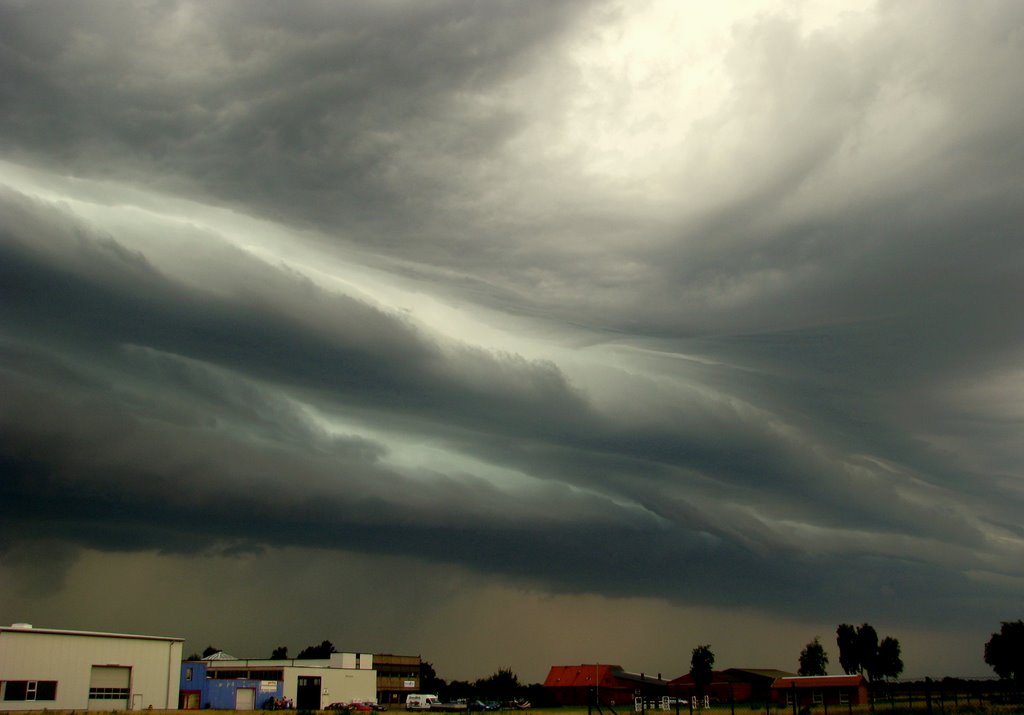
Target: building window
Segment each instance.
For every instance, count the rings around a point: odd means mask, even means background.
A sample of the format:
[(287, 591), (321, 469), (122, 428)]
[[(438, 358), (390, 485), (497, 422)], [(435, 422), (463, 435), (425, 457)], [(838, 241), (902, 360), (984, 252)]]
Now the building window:
[(127, 700), (129, 696), (129, 688), (107, 687), (92, 687), (89, 691), (89, 699), (102, 700)]
[(812, 702), (815, 704), (821, 704), (823, 701), (823, 696), (822, 691), (814, 690), (816, 691), (812, 691)]
[(56, 693), (57, 681), (5, 681), (3, 700), (8, 701), (52, 701), (56, 699)]
[(193, 668), (189, 667), (187, 668), (186, 669), (185, 680), (187, 681), (191, 681), (193, 676)]
[(849, 704), (849, 692), (845, 691), (840, 691), (839, 696), (839, 704)]

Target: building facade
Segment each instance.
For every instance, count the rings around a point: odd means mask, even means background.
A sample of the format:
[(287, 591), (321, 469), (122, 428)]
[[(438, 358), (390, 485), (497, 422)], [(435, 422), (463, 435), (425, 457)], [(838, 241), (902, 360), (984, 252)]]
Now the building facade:
[(869, 697), (866, 679), (861, 675), (827, 676), (800, 676), (779, 678), (772, 685), (773, 700), (780, 705), (791, 705), (795, 703), (797, 708), (819, 705), (861, 705), (869, 703)]
[(638, 697), (649, 701), (659, 699), (668, 694), (668, 682), (655, 676), (625, 671), (618, 665), (604, 664), (583, 664), (564, 666), (552, 666), (543, 686), (554, 702), (561, 706), (612, 705), (633, 704)]
[(419, 692), (421, 680), (421, 656), (413, 656), (389, 654), (374, 654), (374, 666), (377, 673), (377, 702), (381, 704), (404, 704), (406, 695)]
[(222, 709), (245, 710), (264, 708), (270, 699), (286, 702), (297, 710), (320, 710), (332, 703), (377, 702), (377, 678), (372, 654), (335, 653), (328, 659), (242, 659), (221, 657), (180, 663), (179, 701), (176, 706), (182, 709)]
[(28, 624), (16, 624), (9, 627), (0, 627), (0, 710), (105, 710), (172, 709), (177, 707), (179, 676), (183, 639), (179, 638), (36, 628)]
[(770, 699), (773, 684), (779, 678), (796, 675), (790, 672), (771, 669), (753, 669), (731, 668), (719, 671), (712, 671), (710, 682), (701, 689), (697, 687), (692, 675), (685, 674), (670, 681), (669, 688), (671, 696), (687, 700), (703, 695), (708, 697), (710, 703), (727, 703), (764, 702)]

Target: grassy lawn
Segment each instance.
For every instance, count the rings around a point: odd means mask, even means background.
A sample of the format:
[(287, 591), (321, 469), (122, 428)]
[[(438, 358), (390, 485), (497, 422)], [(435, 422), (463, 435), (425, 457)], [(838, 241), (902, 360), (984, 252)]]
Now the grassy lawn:
[[(827, 715), (914, 715), (1024, 715), (1024, 704), (1006, 705), (984, 703), (978, 706), (976, 699), (969, 706), (965, 699), (958, 702), (933, 700), (930, 714), (925, 701), (921, 699), (910, 704), (897, 702), (892, 704), (888, 701), (877, 701), (872, 709), (871, 705), (852, 706), (829, 706)], [(557, 707), (553, 708), (533, 708), (523, 711), (510, 710), (498, 711), (505, 714), (522, 713), (526, 715), (589, 715), (586, 707)], [(255, 710), (241, 711), (217, 710), (193, 711), (167, 710), (145, 710), (143, 715), (179, 715), (208, 712), (220, 715), (262, 715), (268, 711)], [(14, 715), (86, 715), (85, 711), (35, 710), (6, 711), (0, 706), (0, 714), (7, 713)], [(733, 715), (733, 709), (727, 704), (694, 711), (692, 715)], [(736, 704), (735, 715), (755, 715), (766, 712), (764, 705)], [(308, 713), (318, 713), (322, 715), (338, 715), (336, 711), (305, 711), (287, 710), (275, 711), (276, 715), (297, 715)], [(791, 706), (778, 706), (772, 705), (769, 715), (793, 715)], [(817, 706), (811, 710), (803, 709), (798, 711), (798, 715), (826, 715), (823, 707)], [(616, 715), (637, 715), (632, 707), (624, 705), (615, 707)], [(675, 715), (675, 710), (647, 710), (647, 715)], [(591, 715), (614, 715), (606, 706), (602, 711), (592, 710)], [(399, 715), (404, 715), (406, 711), (399, 706), (387, 711)], [(679, 715), (691, 715), (689, 708), (680, 708)], [(88, 715), (105, 715), (105, 711), (88, 711)], [(124, 715), (133, 711), (115, 711), (108, 715)]]

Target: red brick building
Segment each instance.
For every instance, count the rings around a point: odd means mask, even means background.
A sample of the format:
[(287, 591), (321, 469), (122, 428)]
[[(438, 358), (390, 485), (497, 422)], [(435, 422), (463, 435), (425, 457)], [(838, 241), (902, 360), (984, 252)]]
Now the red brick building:
[[(720, 671), (712, 671), (711, 683), (705, 687), (704, 692), (712, 702), (724, 703), (735, 702), (764, 702), (770, 698), (772, 686), (777, 679), (795, 674), (789, 672), (772, 669), (753, 669), (732, 668)], [(669, 693), (674, 697), (689, 699), (698, 696), (698, 690), (691, 675), (686, 674), (669, 681)]]
[(773, 702), (790, 706), (795, 698), (798, 707), (826, 704), (831, 705), (861, 705), (869, 702), (867, 682), (863, 675), (845, 675), (841, 676), (799, 676), (778, 678), (772, 685)]
[(641, 695), (647, 699), (656, 699), (668, 694), (668, 682), (658, 677), (624, 671), (620, 666), (611, 664), (582, 664), (566, 666), (552, 666), (546, 679), (544, 685), (554, 701), (563, 706), (584, 706), (595, 701), (603, 705), (621, 705), (633, 703), (635, 697)]

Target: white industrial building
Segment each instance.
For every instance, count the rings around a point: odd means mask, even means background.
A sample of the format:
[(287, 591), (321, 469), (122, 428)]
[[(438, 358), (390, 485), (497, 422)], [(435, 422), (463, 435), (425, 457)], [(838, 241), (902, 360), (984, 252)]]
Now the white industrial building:
[(377, 680), (372, 653), (332, 653), (328, 659), (238, 659), (219, 653), (200, 661), (187, 661), (181, 664), (180, 705), (181, 709), (231, 709), (240, 710), (265, 708), (268, 699), (284, 699), (300, 710), (319, 710), (334, 702), (375, 702), (377, 698)]
[(29, 710), (78, 710), (173, 709), (177, 707), (183, 640), (179, 638), (35, 628), (28, 624), (15, 624), (9, 627), (0, 627), (0, 711)]

